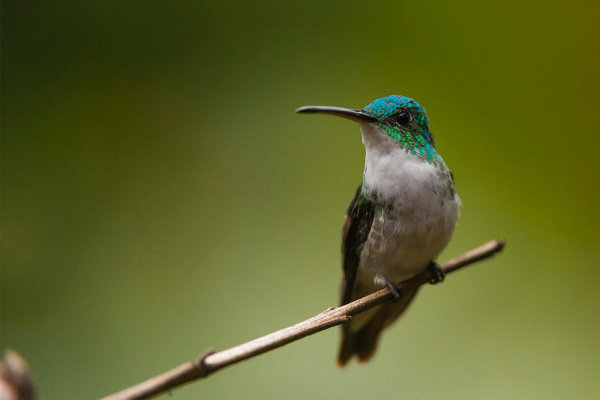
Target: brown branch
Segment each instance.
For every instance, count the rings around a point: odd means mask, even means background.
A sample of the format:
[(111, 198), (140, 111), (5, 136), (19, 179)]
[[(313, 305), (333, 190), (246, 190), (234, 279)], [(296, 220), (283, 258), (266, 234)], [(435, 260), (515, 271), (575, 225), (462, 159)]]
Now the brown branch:
[(23, 358), (15, 351), (7, 349), (3, 360), (0, 360), (0, 399), (5, 400), (36, 400), (36, 396), (34, 386), (29, 373), (27, 364)]
[[(266, 352), (312, 334), (346, 322), (353, 316), (377, 305), (390, 300), (391, 296), (389, 290), (385, 288), (338, 308), (330, 308), (311, 318), (299, 323), (242, 344), (219, 352), (208, 351), (196, 361), (188, 362), (157, 376), (114, 394), (100, 400), (122, 400), (145, 399), (184, 384), (209, 375), (225, 367)], [(502, 250), (505, 242), (501, 240), (492, 240), (468, 252), (441, 265), (444, 274), (449, 274), (466, 266), (490, 257)], [(420, 286), (431, 281), (434, 277), (428, 269), (427, 271), (403, 282), (398, 285), (401, 289)]]

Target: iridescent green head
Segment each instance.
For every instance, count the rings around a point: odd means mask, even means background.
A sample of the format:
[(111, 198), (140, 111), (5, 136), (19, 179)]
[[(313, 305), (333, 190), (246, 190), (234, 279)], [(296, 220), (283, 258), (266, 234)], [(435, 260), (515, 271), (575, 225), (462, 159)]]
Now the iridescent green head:
[(362, 111), (376, 118), (380, 127), (386, 131), (389, 136), (396, 139), (405, 147), (411, 148), (429, 145), (434, 146), (434, 142), (433, 137), (429, 129), (429, 123), (425, 109), (414, 100), (403, 96), (396, 95), (392, 95), (377, 99), (362, 109)]
[(441, 160), (435, 149), (434, 139), (429, 127), (429, 122), (424, 108), (414, 100), (400, 95), (391, 95), (377, 99), (360, 110), (323, 106), (308, 106), (299, 108), (296, 112), (309, 113), (326, 113), (344, 117), (360, 122), (368, 122), (376, 125), (399, 145), (410, 153), (430, 162), (437, 162)]

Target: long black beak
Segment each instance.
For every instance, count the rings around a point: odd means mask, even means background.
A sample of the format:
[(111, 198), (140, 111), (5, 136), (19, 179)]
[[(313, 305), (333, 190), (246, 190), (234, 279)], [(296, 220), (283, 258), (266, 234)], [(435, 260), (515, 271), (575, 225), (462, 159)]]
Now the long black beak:
[(345, 118), (350, 119), (357, 122), (374, 122), (378, 119), (360, 110), (356, 110), (352, 109), (337, 107), (325, 106), (302, 106), (295, 111), (298, 113), (320, 113), (329, 114)]

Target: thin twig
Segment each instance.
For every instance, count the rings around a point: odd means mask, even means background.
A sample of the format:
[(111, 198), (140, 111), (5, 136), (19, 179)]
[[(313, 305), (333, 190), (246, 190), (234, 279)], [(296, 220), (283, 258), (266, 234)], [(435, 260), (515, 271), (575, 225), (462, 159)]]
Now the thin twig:
[[(346, 322), (353, 316), (359, 313), (391, 299), (389, 289), (385, 288), (340, 307), (327, 309), (319, 314), (302, 322), (228, 349), (218, 352), (208, 351), (196, 361), (188, 362), (150, 379), (106, 397), (100, 400), (122, 400), (145, 399), (173, 388), (207, 376), (225, 367), (266, 352), (312, 334)], [(501, 240), (492, 240), (468, 252), (441, 265), (442, 269), (446, 275), (466, 266), (490, 257), (502, 250), (505, 242)], [(434, 278), (432, 272), (428, 270), (412, 278), (401, 282), (398, 286), (405, 289), (422, 285), (429, 282)]]
[(5, 400), (34, 400), (37, 398), (32, 380), (29, 373), (27, 363), (18, 353), (13, 350), (7, 349), (5, 352), (4, 359), (0, 361), (0, 399)]

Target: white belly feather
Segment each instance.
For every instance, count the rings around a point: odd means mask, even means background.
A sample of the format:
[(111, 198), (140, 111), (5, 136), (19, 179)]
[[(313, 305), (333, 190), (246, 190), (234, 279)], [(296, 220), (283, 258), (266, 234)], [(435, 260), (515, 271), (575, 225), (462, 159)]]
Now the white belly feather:
[(363, 183), (366, 190), (377, 194), (377, 201), (392, 205), (386, 209), (376, 212), (369, 237), (364, 247), (359, 266), (358, 278), (364, 285), (368, 279), (372, 284), (374, 276), (381, 275), (394, 282), (408, 278), (422, 271), (430, 261), (435, 259), (445, 247), (450, 239), (459, 213), (460, 201), (446, 175), (442, 174), (436, 165), (427, 162), (399, 147), (389, 143), (392, 139), (372, 124), (363, 124), (361, 128), (366, 151), (365, 167)]

